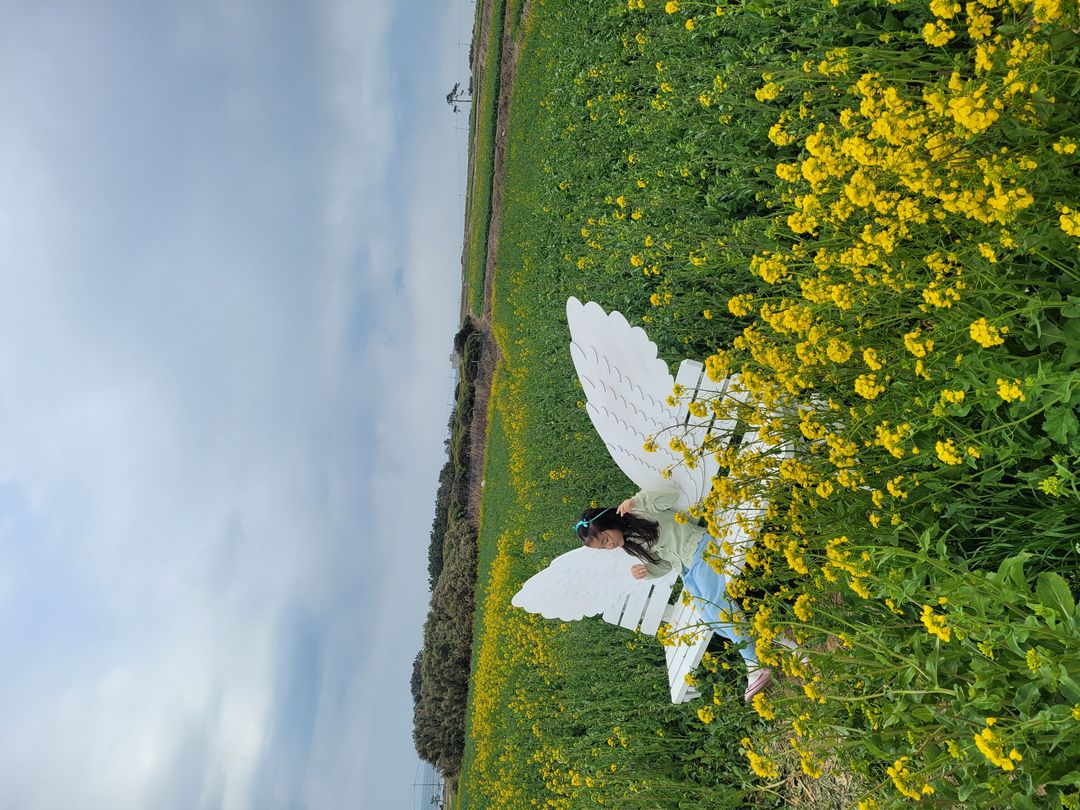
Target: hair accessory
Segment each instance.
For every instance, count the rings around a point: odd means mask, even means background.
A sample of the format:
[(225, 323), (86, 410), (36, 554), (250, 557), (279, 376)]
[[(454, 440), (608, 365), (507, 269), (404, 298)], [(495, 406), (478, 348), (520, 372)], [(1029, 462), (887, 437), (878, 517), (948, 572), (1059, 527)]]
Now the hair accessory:
[(608, 511), (612, 511), (610, 507), (603, 510), (587, 520), (582, 519), (575, 524), (574, 531), (577, 532), (584, 527), (588, 527), (590, 524)]

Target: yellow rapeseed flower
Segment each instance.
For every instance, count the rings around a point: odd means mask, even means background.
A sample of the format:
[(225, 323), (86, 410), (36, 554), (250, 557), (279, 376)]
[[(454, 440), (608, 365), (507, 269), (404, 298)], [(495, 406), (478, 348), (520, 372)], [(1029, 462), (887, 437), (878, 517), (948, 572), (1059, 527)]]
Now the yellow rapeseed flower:
[(860, 374), (855, 381), (854, 388), (855, 392), (864, 398), (870, 400), (876, 399), (878, 395), (885, 391), (885, 386), (878, 383), (875, 374), (871, 373), (869, 374)]
[[(826, 697), (816, 688), (816, 681), (804, 683), (803, 688), (805, 696), (812, 702), (817, 702), (823, 705), (826, 701)], [(821, 676), (814, 676), (817, 678)]]
[(875, 437), (873, 444), (880, 446), (895, 458), (902, 458), (906, 455), (902, 443), (911, 432), (911, 427), (908, 422), (891, 428), (889, 420), (884, 420), (879, 424), (875, 426)]
[(868, 348), (863, 350), (863, 358), (866, 365), (873, 371), (877, 371), (882, 369), (884, 365), (884, 361), (880, 359), (876, 350), (872, 348)]
[(763, 779), (773, 780), (777, 778), (779, 773), (778, 767), (776, 763), (764, 756), (758, 754), (752, 750), (746, 750), (745, 753), (749, 760), (752, 769), (756, 775)]
[(1026, 397), (1021, 388), (1019, 379), (1015, 379), (1011, 382), (1005, 379), (997, 378), (997, 392), (1001, 399), (1006, 402), (1011, 402), (1016, 400), (1025, 401)]
[(812, 618), (813, 614), (812, 607), (814, 599), (809, 594), (801, 594), (796, 600), (793, 607), (794, 612), (797, 618), (803, 622), (807, 622)]
[(993, 732), (992, 727), (997, 719), (989, 716), (986, 720), (986, 727), (977, 734), (972, 736), (978, 748), (988, 761), (1005, 771), (1015, 770), (1015, 763), (1022, 761), (1023, 757), (1014, 747), (1006, 755), (1001, 739)]
[(898, 475), (888, 481), (886, 487), (891, 495), (896, 499), (905, 500), (908, 498), (908, 492), (903, 490), (901, 485), (904, 480), (904, 475)]
[[(1075, 211), (1068, 207), (1062, 207), (1062, 212), (1059, 218), (1059, 223), (1062, 231), (1068, 235), (1076, 237), (1080, 237), (1080, 211)], [(1075, 144), (1073, 146), (1075, 150)]]
[(922, 31), (923, 39), (930, 45), (934, 47), (940, 47), (948, 43), (955, 36), (955, 32), (942, 22), (939, 21), (935, 23), (926, 23)]
[(920, 618), (928, 633), (935, 636), (944, 642), (948, 643), (951, 639), (952, 628), (946, 625), (946, 616), (941, 614), (936, 613), (932, 607), (924, 604), (922, 613)]
[(738, 295), (734, 296), (728, 300), (727, 306), (732, 315), (739, 317), (749, 315), (752, 311), (753, 294), (747, 293)]
[(925, 782), (920, 789), (916, 789), (915, 784), (911, 780), (911, 770), (905, 766), (909, 760), (907, 756), (897, 759), (892, 766), (887, 768), (887, 772), (898, 791), (906, 797), (915, 801), (919, 801), (923, 795), (929, 795), (934, 793), (934, 788)]
[(780, 280), (788, 275), (787, 267), (778, 255), (765, 253), (756, 255), (751, 258), (750, 271), (769, 284), (777, 284)]
[(1041, 24), (1053, 22), (1061, 16), (1061, 4), (1060, 0), (1035, 0), (1033, 7), (1033, 15), (1035, 22)]
[(845, 363), (851, 356), (853, 351), (850, 344), (840, 339), (831, 338), (827, 345), (826, 353), (829, 359), (836, 363)]
[(988, 106), (986, 100), (978, 90), (972, 95), (960, 95), (949, 100), (947, 107), (948, 115), (953, 118), (956, 122), (973, 134), (982, 132), (989, 128), (1000, 116), (999, 112), (992, 106)]
[(937, 17), (945, 19), (953, 19), (961, 10), (961, 4), (952, 0), (932, 0), (929, 7), (931, 12)]
[(775, 172), (777, 177), (789, 183), (793, 183), (797, 182), (801, 175), (798, 163), (793, 164), (781, 163), (776, 165)]
[(755, 98), (760, 102), (770, 101), (776, 99), (783, 86), (773, 82), (769, 81), (755, 91)]
[(773, 720), (776, 716), (774, 705), (769, 701), (764, 692), (760, 692), (752, 698), (752, 705), (759, 716), (766, 720)]
[(935, 446), (936, 453), (939, 459), (944, 463), (948, 465), (960, 465), (963, 461), (963, 457), (959, 452), (954, 440), (950, 438), (945, 441), (936, 441)]
[(1002, 335), (1007, 334), (1008, 328), (1004, 326), (999, 328), (990, 324), (984, 316), (969, 324), (969, 334), (971, 338), (985, 348), (991, 348), (1005, 343)]
[(767, 134), (768, 139), (777, 146), (785, 146), (791, 144), (796, 138), (784, 129), (782, 122), (776, 122), (769, 130)]
[(930, 339), (920, 340), (922, 332), (918, 329), (907, 333), (903, 337), (905, 346), (910, 353), (919, 359), (927, 356), (928, 352), (933, 351), (934, 342)]

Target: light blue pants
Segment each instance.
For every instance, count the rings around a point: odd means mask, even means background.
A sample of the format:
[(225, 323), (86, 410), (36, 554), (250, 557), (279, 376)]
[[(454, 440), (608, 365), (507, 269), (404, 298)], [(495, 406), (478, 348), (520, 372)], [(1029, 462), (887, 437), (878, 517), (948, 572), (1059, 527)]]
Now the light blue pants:
[(699, 600), (694, 606), (702, 618), (713, 630), (732, 642), (739, 650), (749, 669), (759, 668), (754, 641), (749, 635), (740, 608), (727, 594), (727, 575), (716, 572), (709, 563), (704, 561), (703, 556), (709, 541), (721, 544), (706, 533), (699, 544), (693, 565), (682, 573), (684, 587)]

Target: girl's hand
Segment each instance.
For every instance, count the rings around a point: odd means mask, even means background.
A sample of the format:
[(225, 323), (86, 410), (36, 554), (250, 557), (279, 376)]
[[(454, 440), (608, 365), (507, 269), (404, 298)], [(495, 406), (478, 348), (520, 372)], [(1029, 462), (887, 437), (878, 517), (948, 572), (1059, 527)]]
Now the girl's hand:
[(641, 564), (636, 564), (631, 567), (631, 572), (635, 579), (640, 580), (646, 578), (648, 572), (646, 566)]
[(619, 516), (623, 516), (632, 511), (635, 507), (634, 499), (625, 499), (617, 508), (615, 513)]

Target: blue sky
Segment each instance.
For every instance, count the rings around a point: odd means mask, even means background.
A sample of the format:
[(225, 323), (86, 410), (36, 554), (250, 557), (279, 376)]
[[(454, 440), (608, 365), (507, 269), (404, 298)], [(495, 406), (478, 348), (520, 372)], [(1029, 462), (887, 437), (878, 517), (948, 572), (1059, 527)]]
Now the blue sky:
[(426, 554), (437, 473), (444, 459), (451, 339), (457, 325), (462, 223), (465, 115), (452, 116), (443, 98), (454, 81), (466, 82), (472, 3), (313, 2), (56, 0), (47, 4), (5, 2), (0, 47), (0, 632), (0, 805), (24, 808), (141, 808), (412, 807), (415, 769), (408, 679), (427, 603)]

